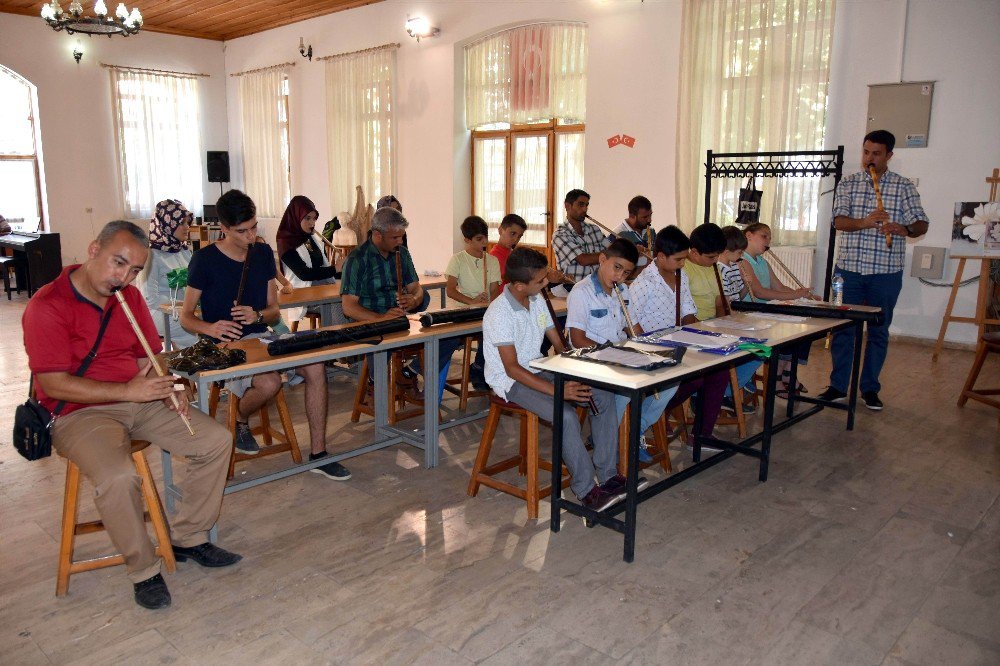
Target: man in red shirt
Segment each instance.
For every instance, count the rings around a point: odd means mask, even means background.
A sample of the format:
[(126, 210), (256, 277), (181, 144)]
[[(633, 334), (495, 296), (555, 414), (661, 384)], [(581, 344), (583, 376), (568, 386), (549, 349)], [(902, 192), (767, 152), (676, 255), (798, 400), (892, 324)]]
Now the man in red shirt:
[[(51, 413), (58, 411), (52, 426), (53, 446), (59, 454), (75, 463), (94, 486), (95, 503), (111, 540), (123, 556), (137, 604), (150, 609), (168, 607), (171, 597), (160, 572), (160, 561), (145, 529), (140, 482), (130, 458), (131, 439), (149, 440), (188, 464), (180, 486), (183, 498), (171, 526), (171, 539), (177, 561), (192, 559), (202, 566), (219, 567), (234, 564), (242, 558), (208, 542), (208, 532), (218, 519), (231, 449), (231, 437), (225, 428), (199, 411), (188, 412), (188, 403), (181, 395), (180, 410), (189, 417), (197, 435), (191, 436), (171, 405), (174, 377), (157, 377), (114, 294), (119, 288), (154, 352), (162, 348), (141, 292), (129, 285), (145, 265), (149, 246), (145, 232), (131, 222), (111, 221), (89, 246), (86, 263), (66, 267), (58, 278), (40, 289), (29, 302), (22, 319), (23, 336), (38, 399)], [(109, 318), (94, 360), (82, 376), (74, 376), (95, 343), (104, 316)]]

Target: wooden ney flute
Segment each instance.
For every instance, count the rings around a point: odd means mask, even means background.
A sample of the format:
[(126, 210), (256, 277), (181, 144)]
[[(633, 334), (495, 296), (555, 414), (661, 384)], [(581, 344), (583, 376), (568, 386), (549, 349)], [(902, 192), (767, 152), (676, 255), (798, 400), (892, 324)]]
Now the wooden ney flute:
[[(613, 281), (612, 288), (616, 295), (624, 317), (629, 338), (636, 338), (636, 333), (633, 323), (627, 310), (627, 306), (619, 288), (619, 283)], [(659, 396), (659, 392), (655, 390), (654, 395), (658, 400)], [(680, 271), (677, 272), (678, 280), (678, 294), (679, 292), (679, 279)]]
[[(618, 234), (607, 227), (588, 214), (589, 215), (585, 215), (586, 219), (592, 222), (597, 226), (609, 234), (613, 238), (618, 238)], [(640, 245), (636, 245), (637, 251), (652, 261), (653, 256), (650, 250)]]
[[(877, 209), (880, 211), (885, 211), (881, 195), (879, 179), (874, 165), (869, 165), (868, 169), (871, 176), (876, 197)], [(885, 236), (886, 248), (892, 248), (892, 237), (891, 233), (886, 232)]]
[(789, 275), (798, 288), (802, 289), (806, 289), (806, 288), (790, 269), (784, 263), (776, 254), (771, 251), (769, 246), (765, 251), (779, 266), (787, 275)]
[[(546, 289), (542, 289), (541, 293), (544, 300), (557, 333), (565, 349), (569, 349), (570, 346), (564, 330), (556, 316), (554, 308)], [(600, 413), (592, 396), (589, 399), (589, 405), (591, 413), (596, 416)]]
[[(114, 289), (114, 293), (125, 315), (144, 350), (145, 354), (155, 370), (158, 376), (165, 378), (166, 374), (152, 350), (131, 310), (128, 305), (119, 287)], [(178, 397), (175, 392), (171, 392), (170, 397), (171, 402), (180, 417), (184, 423), (191, 436), (196, 435), (188, 417), (182, 413)]]
[(403, 270), (401, 253), (398, 247), (395, 254), (395, 273), (397, 285), (397, 295), (398, 303), (402, 308), (401, 301), (405, 293), (403, 282)]
[(725, 293), (721, 277), (718, 266), (718, 262), (713, 265), (715, 277), (721, 298), (722, 298), (723, 306), (724, 316), (728, 316), (732, 314), (732, 310), (728, 298)]

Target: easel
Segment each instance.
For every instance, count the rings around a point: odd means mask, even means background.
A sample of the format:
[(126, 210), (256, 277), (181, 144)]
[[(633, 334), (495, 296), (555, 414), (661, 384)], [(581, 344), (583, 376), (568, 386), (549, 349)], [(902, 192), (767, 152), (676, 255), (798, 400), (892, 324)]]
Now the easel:
[[(961, 254), (952, 254), (950, 258), (959, 260), (949, 298), (931, 360), (936, 361), (942, 348), (948, 324), (952, 322), (976, 324), (978, 331), (977, 339), (981, 339), (985, 331), (985, 325), (1000, 325), (1000, 319), (990, 319), (986, 317), (989, 295), (990, 275), (990, 260), (1000, 260), (1000, 255), (988, 254), (983, 250), (972, 250)], [(969, 259), (981, 261), (978, 295), (974, 317), (952, 316), (953, 308), (962, 279), (966, 263)], [(989, 203), (998, 201), (998, 184), (1000, 184), (1000, 168), (994, 168), (992, 176), (984, 180), (990, 186)]]

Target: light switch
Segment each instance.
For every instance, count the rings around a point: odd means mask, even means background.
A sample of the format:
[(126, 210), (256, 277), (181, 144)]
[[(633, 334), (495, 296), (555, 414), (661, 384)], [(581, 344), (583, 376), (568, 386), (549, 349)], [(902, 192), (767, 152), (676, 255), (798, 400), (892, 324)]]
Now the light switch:
[(933, 255), (929, 253), (926, 253), (921, 256), (920, 261), (920, 268), (926, 270), (930, 270), (932, 266), (933, 260)]

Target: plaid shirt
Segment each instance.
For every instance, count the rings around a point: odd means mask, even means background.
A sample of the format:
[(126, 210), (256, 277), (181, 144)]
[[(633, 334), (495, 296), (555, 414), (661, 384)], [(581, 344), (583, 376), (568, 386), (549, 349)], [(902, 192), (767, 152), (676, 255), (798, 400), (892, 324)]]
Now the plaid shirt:
[[(841, 269), (866, 275), (901, 272), (904, 267), (906, 243), (904, 238), (896, 237), (891, 248), (887, 248), (884, 234), (877, 229), (872, 228), (853, 232), (842, 232), (840, 237), (841, 245), (837, 266)], [(880, 178), (880, 189), (884, 207), (892, 221), (907, 226), (921, 220), (927, 221), (928, 217), (922, 208), (917, 190), (909, 180), (891, 171), (886, 171)], [(877, 208), (873, 184), (869, 172), (857, 172), (846, 177), (840, 182), (835, 195), (833, 214), (861, 220)]]
[(588, 266), (582, 266), (574, 260), (581, 254), (598, 253), (612, 243), (597, 226), (583, 220), (582, 225), (583, 235), (577, 234), (570, 223), (566, 221), (557, 228), (552, 238), (552, 248), (555, 256), (558, 269), (575, 281), (578, 282), (592, 273), (596, 269), (596, 265)]
[(361, 306), (381, 315), (397, 305), (397, 286), (395, 268), (395, 257), (397, 252), (401, 254), (404, 286), (419, 280), (408, 250), (404, 245), (384, 258), (373, 242), (369, 240), (351, 252), (344, 265), (341, 289), (341, 295), (356, 295)]

